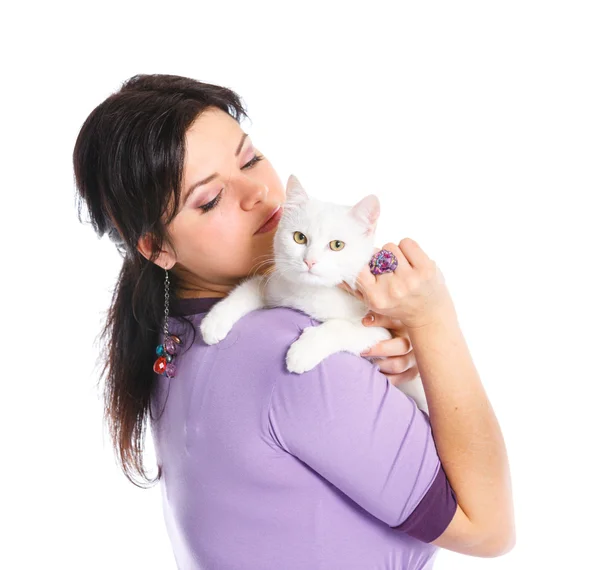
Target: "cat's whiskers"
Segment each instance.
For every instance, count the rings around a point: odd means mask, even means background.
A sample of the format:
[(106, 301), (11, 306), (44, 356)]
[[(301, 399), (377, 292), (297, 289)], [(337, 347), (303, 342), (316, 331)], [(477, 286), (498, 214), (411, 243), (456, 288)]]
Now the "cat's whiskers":
[(258, 263), (250, 270), (252, 277), (254, 277), (259, 270), (260, 270), (262, 266), (274, 263), (275, 259), (272, 253), (267, 254), (259, 255), (257, 259), (263, 258), (267, 258), (265, 260)]
[(250, 272), (250, 273), (253, 278), (264, 266), (272, 265), (273, 264), (273, 260), (271, 258), (260, 263), (253, 268)]
[[(256, 261), (260, 260), (262, 258), (266, 258), (266, 261), (272, 260), (273, 258), (273, 254), (271, 253), (267, 253), (269, 254), (264, 254), (257, 256), (258, 257), (254, 260)], [(260, 262), (263, 263), (265, 262)]]
[(289, 260), (284, 257), (280, 256), (278, 257), (274, 255), (271, 255), (268, 259), (258, 264), (257, 268), (259, 268), (264, 265), (267, 264), (272, 264), (274, 269), (276, 265), (277, 266), (283, 266), (284, 264), (289, 262)]
[[(286, 271), (289, 272), (294, 272), (295, 270), (294, 265), (289, 262), (288, 260), (284, 259), (279, 259), (276, 261), (277, 267), (277, 274), (281, 275), (285, 275)], [(267, 286), (268, 282), (274, 277), (276, 271), (274, 271), (267, 275), (265, 280), (262, 285), (263, 289)]]

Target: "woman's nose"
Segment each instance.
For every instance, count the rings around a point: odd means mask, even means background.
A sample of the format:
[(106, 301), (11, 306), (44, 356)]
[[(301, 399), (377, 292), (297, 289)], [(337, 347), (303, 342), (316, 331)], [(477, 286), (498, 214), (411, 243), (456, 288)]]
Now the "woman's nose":
[(239, 186), (240, 184), (242, 193), (241, 204), (242, 208), (249, 210), (253, 208), (257, 202), (264, 201), (267, 197), (269, 190), (268, 186), (265, 183), (247, 178), (239, 181)]

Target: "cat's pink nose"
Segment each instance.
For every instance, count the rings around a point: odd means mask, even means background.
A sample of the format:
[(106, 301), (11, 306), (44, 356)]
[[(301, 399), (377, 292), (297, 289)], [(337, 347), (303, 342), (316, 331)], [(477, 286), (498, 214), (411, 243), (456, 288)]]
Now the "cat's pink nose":
[(307, 265), (309, 269), (309, 271), (316, 262), (311, 260), (307, 260), (305, 259), (304, 261)]

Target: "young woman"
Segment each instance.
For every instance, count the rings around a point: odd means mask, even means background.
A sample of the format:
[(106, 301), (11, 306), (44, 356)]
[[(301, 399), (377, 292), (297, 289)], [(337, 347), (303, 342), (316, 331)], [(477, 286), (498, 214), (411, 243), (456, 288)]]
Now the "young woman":
[[(389, 328), (395, 337), (376, 346), (370, 354), (389, 357), (377, 365), (346, 352), (336, 353), (303, 375), (288, 373), (284, 365), (286, 351), (305, 327), (315, 324), (305, 313), (284, 307), (255, 311), (243, 317), (225, 339), (212, 347), (204, 343), (197, 328), (208, 309), (247, 276), (269, 270), (272, 240), (286, 192), (273, 167), (239, 126), (246, 113), (237, 94), (226, 88), (172, 75), (136, 75), (90, 113), (80, 131), (73, 154), (77, 191), (99, 236), (108, 233), (124, 257), (105, 328), (105, 408), (111, 436), (127, 478), (139, 475), (147, 482), (161, 482), (166, 525), (179, 569), (386, 569), (431, 568), (438, 546), (476, 556), (494, 557), (509, 551), (515, 542), (509, 468), (502, 435), (467, 348), (442, 274), (413, 239), (384, 245), (399, 261), (396, 270), (374, 276), (366, 266), (358, 278), (358, 292), (339, 286), (364, 300), (374, 312), (373, 324)], [(394, 385), (415, 377), (417, 360), (428, 400), (430, 417)], [(143, 466), (143, 435), (149, 415), (159, 466), (157, 480), (148, 479)]]

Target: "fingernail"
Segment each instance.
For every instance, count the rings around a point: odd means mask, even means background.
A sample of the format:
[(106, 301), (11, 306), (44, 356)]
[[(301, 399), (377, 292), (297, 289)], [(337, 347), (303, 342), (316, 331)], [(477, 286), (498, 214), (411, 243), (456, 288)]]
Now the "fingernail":
[(368, 325), (372, 324), (374, 321), (374, 316), (372, 313), (368, 313), (362, 320), (363, 324)]

